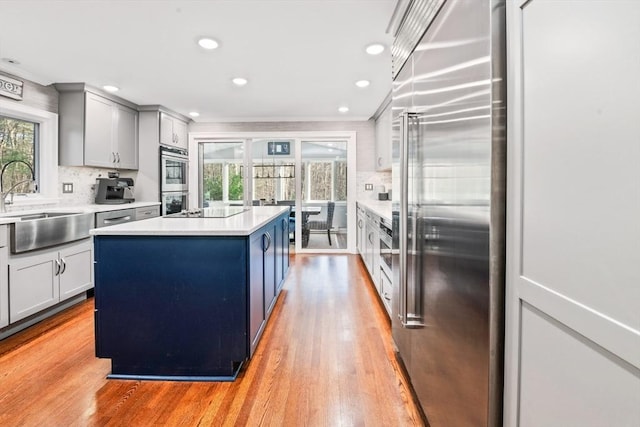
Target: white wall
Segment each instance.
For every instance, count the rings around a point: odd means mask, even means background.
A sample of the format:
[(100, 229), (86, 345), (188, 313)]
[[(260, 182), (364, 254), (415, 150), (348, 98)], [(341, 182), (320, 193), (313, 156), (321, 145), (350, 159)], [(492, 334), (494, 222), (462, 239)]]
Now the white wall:
[(640, 118), (638, 103), (640, 96), (640, 2), (619, 0), (558, 2), (538, 0), (508, 2), (509, 50), (509, 130), (505, 392), (505, 426), (640, 426)]

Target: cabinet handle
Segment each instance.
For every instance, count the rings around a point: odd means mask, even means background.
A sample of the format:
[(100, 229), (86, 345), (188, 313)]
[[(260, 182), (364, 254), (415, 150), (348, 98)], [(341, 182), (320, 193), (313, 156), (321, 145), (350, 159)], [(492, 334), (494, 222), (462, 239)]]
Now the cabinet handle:
[(378, 166), (381, 166), (382, 164), (382, 158), (380, 157), (378, 157)]
[[(265, 252), (268, 250), (271, 245), (271, 237), (268, 231), (263, 234), (263, 252)], [(265, 243), (265, 237), (267, 240), (266, 246)]]
[(358, 226), (359, 228), (363, 228), (362, 227), (363, 220), (361, 219), (359, 219)]
[(374, 233), (371, 233), (368, 235), (368, 239), (371, 244), (373, 244), (374, 243), (372, 238), (373, 234)]
[(124, 216), (122, 217), (112, 218), (108, 219), (104, 219), (103, 222), (105, 224), (116, 223), (123, 222), (127, 222), (131, 220), (131, 216)]
[(287, 229), (288, 221), (287, 219), (283, 218), (282, 221), (282, 229), (285, 230)]
[(66, 262), (63, 257), (62, 259), (61, 257), (60, 262), (62, 266), (62, 269), (59, 274), (63, 274), (66, 270)]
[(56, 269), (54, 275), (57, 276), (60, 274), (61, 265), (59, 260), (57, 259), (54, 260), (54, 261), (56, 265)]
[(112, 152), (112, 163), (116, 163), (116, 157), (115, 152)]
[(117, 162), (119, 165), (120, 161), (120, 157), (119, 153), (120, 152), (116, 153), (117, 157)]

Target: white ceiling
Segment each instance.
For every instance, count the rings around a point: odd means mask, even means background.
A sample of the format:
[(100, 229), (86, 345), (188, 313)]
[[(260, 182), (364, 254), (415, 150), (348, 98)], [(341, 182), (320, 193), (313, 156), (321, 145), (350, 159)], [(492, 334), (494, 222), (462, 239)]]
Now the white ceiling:
[[(46, 85), (55, 82), (83, 82), (99, 88), (108, 83), (120, 87), (119, 96), (140, 105), (160, 104), (185, 115), (192, 111), (201, 112), (196, 122), (224, 121), (322, 120), (365, 120), (371, 117), (391, 89), (391, 63), (389, 49), (393, 37), (386, 33), (396, 0), (295, 0), (281, 1), (259, 0), (184, 0), (180, 1), (128, 0), (95, 1), (83, 0), (22, 0), (16, 1), (0, 0), (0, 57), (20, 61), (19, 66), (0, 61), (0, 70)], [(204, 52), (195, 42), (202, 35), (219, 40), (220, 48)], [(363, 49), (373, 41), (387, 45), (386, 51), (377, 56), (369, 56)], [(239, 76), (247, 78), (250, 82), (244, 87), (233, 86), (231, 79)], [(363, 90), (353, 83), (361, 79), (371, 80), (371, 85)], [(344, 115), (337, 110), (342, 104), (351, 110)]]

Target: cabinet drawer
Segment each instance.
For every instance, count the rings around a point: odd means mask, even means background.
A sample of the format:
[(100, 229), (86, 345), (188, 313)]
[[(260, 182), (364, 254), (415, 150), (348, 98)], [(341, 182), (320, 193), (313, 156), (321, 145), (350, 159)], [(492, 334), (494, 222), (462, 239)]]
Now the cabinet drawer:
[(132, 209), (124, 209), (113, 211), (101, 212), (96, 214), (96, 228), (103, 227), (137, 220), (136, 219), (136, 209), (130, 208)]
[(149, 207), (144, 207), (136, 208), (136, 212), (135, 217), (136, 220), (140, 220), (145, 219), (152, 218), (160, 216), (160, 206), (151, 206)]

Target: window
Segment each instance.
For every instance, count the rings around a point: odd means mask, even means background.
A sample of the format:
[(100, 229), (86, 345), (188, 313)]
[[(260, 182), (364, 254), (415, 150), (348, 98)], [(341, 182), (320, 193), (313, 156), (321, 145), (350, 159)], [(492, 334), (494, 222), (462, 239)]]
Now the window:
[(204, 201), (242, 201), (244, 196), (242, 171), (243, 167), (241, 163), (208, 163), (203, 165), (203, 175), (204, 197)]
[[(34, 173), (37, 183), (38, 194), (29, 193), (23, 197), (14, 198), (14, 204), (39, 204), (56, 203), (58, 196), (58, 120), (57, 114), (12, 101), (0, 99), (0, 118), (9, 120), (0, 124), (3, 135), (2, 147), (0, 149), (1, 160), (3, 167), (8, 161), (13, 160), (12, 156), (22, 153), (27, 158), (21, 159), (34, 166)], [(19, 182), (21, 177), (31, 178), (27, 167), (22, 167), (20, 162), (8, 166), (5, 172), (6, 182), (3, 182), (3, 190), (7, 191), (10, 187), (10, 182)], [(15, 122), (21, 123), (23, 128), (18, 137), (21, 148), (10, 148), (9, 138), (13, 138), (7, 128), (11, 128)], [(19, 186), (15, 191), (27, 191), (26, 187)], [(33, 143), (26, 142), (33, 137)], [(27, 154), (31, 150), (31, 155)]]
[(211, 203), (234, 204), (242, 203), (244, 199), (244, 180), (243, 175), (244, 163), (244, 142), (239, 141), (231, 142), (198, 142), (198, 149), (199, 162), (202, 166), (199, 170), (199, 180), (201, 192), (199, 195), (201, 206), (206, 207)]
[(303, 174), (302, 179), (302, 186), (305, 191), (305, 201), (347, 201), (347, 168), (346, 161), (342, 160), (336, 160), (334, 161), (309, 161), (304, 164), (302, 170)]
[(14, 192), (32, 192), (31, 188), (37, 189), (37, 184), (35, 187), (31, 186), (32, 180), (37, 180), (38, 176), (38, 166), (37, 161), (39, 124), (33, 122), (0, 115), (0, 164), (5, 170), (2, 179), (2, 191), (7, 191), (15, 186)]

